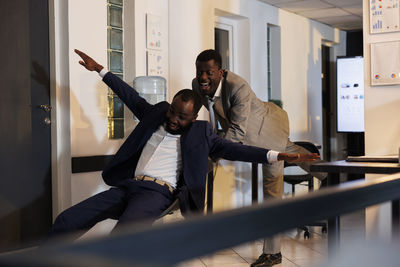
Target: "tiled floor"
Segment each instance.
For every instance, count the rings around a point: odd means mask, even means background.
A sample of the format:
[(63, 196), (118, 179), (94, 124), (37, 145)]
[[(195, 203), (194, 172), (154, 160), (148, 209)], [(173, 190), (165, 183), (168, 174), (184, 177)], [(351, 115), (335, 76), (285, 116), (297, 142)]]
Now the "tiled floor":
[[(281, 250), (283, 258), (282, 263), (273, 267), (294, 267), (299, 266), (303, 267), (318, 266), (327, 261), (327, 234), (323, 234), (320, 227), (310, 227), (311, 236), (310, 239), (304, 239), (303, 231), (293, 230), (282, 234), (281, 245)], [(215, 253), (211, 255), (195, 259), (179, 264), (178, 267), (231, 266), (249, 266), (252, 262), (256, 260), (261, 253), (263, 244), (261, 240), (257, 240), (243, 245)], [(341, 217), (341, 244), (356, 238), (363, 238), (365, 231), (364, 222), (365, 215), (363, 210), (362, 211)]]

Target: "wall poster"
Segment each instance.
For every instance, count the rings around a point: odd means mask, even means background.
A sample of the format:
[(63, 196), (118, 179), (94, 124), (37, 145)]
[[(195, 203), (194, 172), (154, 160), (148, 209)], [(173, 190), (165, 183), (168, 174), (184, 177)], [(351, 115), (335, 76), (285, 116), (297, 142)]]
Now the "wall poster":
[(371, 55), (371, 85), (387, 85), (400, 84), (400, 41), (395, 41), (391, 42), (372, 43), (370, 47)]
[(163, 50), (162, 49), (163, 45), (162, 40), (161, 21), (161, 17), (156, 15), (148, 14), (146, 14), (146, 45), (147, 49)]
[(163, 67), (163, 60), (162, 53), (159, 51), (154, 51), (148, 50), (147, 53), (147, 75), (150, 76), (161, 76), (165, 75)]
[(399, 7), (399, 0), (370, 0), (369, 10), (370, 18), (370, 34), (377, 33), (383, 33), (388, 32), (399, 31), (400, 18)]

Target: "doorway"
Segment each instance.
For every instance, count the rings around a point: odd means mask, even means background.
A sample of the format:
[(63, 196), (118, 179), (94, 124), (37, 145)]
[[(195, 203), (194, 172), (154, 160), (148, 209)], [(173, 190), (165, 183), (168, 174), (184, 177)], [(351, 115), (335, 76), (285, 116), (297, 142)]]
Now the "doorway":
[(331, 161), (331, 142), (332, 118), (333, 114), (332, 107), (331, 103), (334, 96), (333, 91), (331, 87), (331, 79), (330, 75), (331, 71), (330, 64), (330, 47), (323, 44), (321, 48), (322, 62), (322, 71), (321, 75), (322, 87), (322, 113), (323, 135), (322, 133), (323, 139), (323, 153), (322, 158), (327, 161)]
[(1, 1), (0, 8), (1, 27), (0, 34), (1, 46), (3, 53), (0, 68), (2, 75), (2, 95), (0, 102), (0, 123), (1, 127), (0, 136), (1, 143), (0, 156), (2, 172), (0, 182), (0, 252), (35, 245), (41, 239), (45, 237), (51, 225), (52, 217), (50, 138), (50, 112), (49, 49), (49, 29), (48, 0), (15, 0), (13, 1)]
[(222, 60), (222, 69), (225, 69), (233, 71), (233, 48), (232, 50), (233, 43), (232, 39), (233, 39), (232, 35), (233, 31), (233, 26), (227, 24), (216, 22), (214, 31), (215, 43), (215, 50), (219, 52), (221, 56)]

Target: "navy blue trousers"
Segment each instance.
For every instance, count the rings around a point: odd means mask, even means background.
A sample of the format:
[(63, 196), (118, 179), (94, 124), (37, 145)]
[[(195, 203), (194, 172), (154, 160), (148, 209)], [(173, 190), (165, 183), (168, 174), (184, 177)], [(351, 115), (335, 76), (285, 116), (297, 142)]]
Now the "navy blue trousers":
[(75, 232), (88, 230), (99, 222), (109, 218), (118, 220), (117, 224), (113, 230), (117, 230), (121, 226), (127, 223), (145, 221), (152, 222), (158, 218), (161, 214), (172, 202), (172, 196), (167, 186), (163, 186), (151, 181), (141, 181), (127, 180), (117, 187), (113, 187), (108, 190), (97, 194), (63, 211), (56, 219), (49, 233), (49, 237)]

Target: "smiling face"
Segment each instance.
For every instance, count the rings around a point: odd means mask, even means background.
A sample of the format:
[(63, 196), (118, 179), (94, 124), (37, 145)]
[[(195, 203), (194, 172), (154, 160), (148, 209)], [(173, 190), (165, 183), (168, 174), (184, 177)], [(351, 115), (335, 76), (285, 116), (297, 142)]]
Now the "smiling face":
[(223, 76), (223, 71), (215, 61), (214, 58), (210, 60), (205, 62), (199, 61), (196, 62), (196, 75), (197, 81), (199, 85), (200, 91), (202, 95), (206, 95), (210, 97), (213, 97)]
[(179, 95), (173, 99), (172, 104), (171, 104), (167, 113), (167, 131), (172, 134), (182, 134), (185, 129), (186, 129), (196, 120), (197, 116), (194, 112), (194, 106), (193, 101), (183, 101), (181, 96)]

